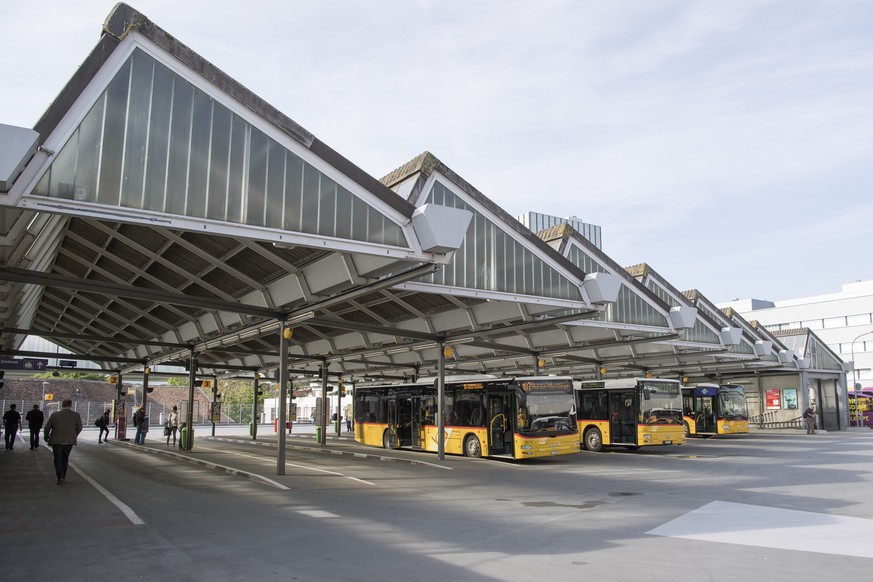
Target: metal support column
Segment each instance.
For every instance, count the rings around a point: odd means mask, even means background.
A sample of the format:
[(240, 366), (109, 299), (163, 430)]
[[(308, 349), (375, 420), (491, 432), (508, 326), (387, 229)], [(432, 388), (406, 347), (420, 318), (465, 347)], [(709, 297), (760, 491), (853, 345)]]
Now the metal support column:
[(342, 392), (343, 386), (342, 382), (343, 378), (341, 375), (338, 380), (337, 387), (337, 401), (335, 415), (336, 413), (336, 419), (335, 432), (337, 436), (340, 436), (342, 431)]
[(191, 452), (193, 444), (193, 414), (194, 396), (197, 362), (195, 351), (191, 349), (189, 363), (189, 388), (188, 403), (186, 421), (186, 428), (187, 432), (184, 449)]
[(126, 401), (123, 394), (123, 376), (119, 371), (116, 375), (117, 381), (116, 387), (115, 416), (115, 438), (121, 440), (129, 440), (126, 436)]
[(280, 322), (281, 330), (279, 344), (280, 364), (278, 379), (279, 383), (278, 398), (278, 441), (277, 464), (276, 475), (285, 475), (286, 441), (286, 402), (289, 376), (288, 365), (288, 345), (287, 340), (291, 337), (289, 328), (284, 327), (284, 322)]
[(322, 362), (321, 372), (322, 374), (322, 395), (321, 418), (319, 419), (320, 431), (319, 445), (326, 446), (326, 432), (329, 406), (328, 391), (328, 365), (325, 358)]
[(438, 459), (444, 460), (445, 456), (445, 441), (444, 437), (445, 431), (444, 408), (445, 394), (445, 341), (439, 341), (437, 345), (438, 349), (437, 400), (438, 434)]
[(259, 389), (259, 374), (256, 368), (254, 371), (253, 390), (252, 419), (252, 439), (256, 440), (257, 436), (258, 420), (257, 418)]
[(147, 406), (148, 400), (148, 387), (149, 375), (150, 369), (146, 366), (144, 369), (142, 387), (143, 392), (142, 403), (144, 414), (148, 415), (148, 410)]

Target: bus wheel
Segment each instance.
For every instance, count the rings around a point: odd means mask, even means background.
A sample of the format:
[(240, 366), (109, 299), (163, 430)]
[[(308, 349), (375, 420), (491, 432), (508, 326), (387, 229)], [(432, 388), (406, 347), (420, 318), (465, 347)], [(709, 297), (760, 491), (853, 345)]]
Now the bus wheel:
[(465, 439), (464, 444), (464, 455), (468, 457), (472, 457), (477, 458), (481, 457), (482, 453), (481, 443), (477, 437), (472, 434)]
[(690, 427), (687, 421), (683, 421), (685, 438), (686, 437), (687, 439), (690, 435)]
[(584, 443), (586, 450), (594, 452), (600, 452), (603, 447), (602, 435), (599, 429), (595, 427), (593, 427), (586, 430), (584, 434)]
[(383, 437), (382, 441), (383, 448), (388, 449), (392, 449), (391, 442), (390, 434), (388, 430), (387, 430), (383, 432)]

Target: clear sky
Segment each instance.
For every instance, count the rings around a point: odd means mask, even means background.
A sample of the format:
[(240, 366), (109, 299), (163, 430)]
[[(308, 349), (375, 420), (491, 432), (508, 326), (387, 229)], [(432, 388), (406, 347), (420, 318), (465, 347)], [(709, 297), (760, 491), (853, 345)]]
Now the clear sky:
[[(839, 291), (841, 284), (873, 277), (873, 0), (536, 0), (212, 0), (130, 0), (133, 7), (378, 179), (427, 149), (512, 215), (534, 210), (602, 225), (604, 250), (623, 267), (645, 261), (680, 290), (697, 289), (716, 302), (749, 297), (780, 300)], [(107, 0), (0, 0), (0, 76), (0, 123), (31, 127), (96, 43), (104, 20), (114, 4)]]

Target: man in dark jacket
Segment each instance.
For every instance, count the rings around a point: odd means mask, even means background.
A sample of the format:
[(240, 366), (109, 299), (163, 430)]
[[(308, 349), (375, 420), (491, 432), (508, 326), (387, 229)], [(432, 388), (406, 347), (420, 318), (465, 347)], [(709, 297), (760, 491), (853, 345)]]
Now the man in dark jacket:
[(44, 420), (44, 413), (40, 410), (38, 405), (34, 404), (32, 409), (26, 414), (25, 419), (28, 423), (30, 432), (30, 446), (31, 450), (38, 449), (40, 432), (43, 426)]
[(16, 404), (10, 404), (10, 408), (3, 416), (3, 422), (6, 433), (5, 438), (6, 449), (12, 450), (18, 430), (22, 428), (21, 421), (21, 415), (16, 409)]
[(72, 400), (66, 398), (62, 403), (62, 409), (52, 414), (45, 425), (44, 434), (45, 442), (52, 447), (58, 486), (64, 483), (68, 465), (69, 456), (73, 446), (77, 445), (77, 437), (83, 427), (80, 415), (72, 410)]

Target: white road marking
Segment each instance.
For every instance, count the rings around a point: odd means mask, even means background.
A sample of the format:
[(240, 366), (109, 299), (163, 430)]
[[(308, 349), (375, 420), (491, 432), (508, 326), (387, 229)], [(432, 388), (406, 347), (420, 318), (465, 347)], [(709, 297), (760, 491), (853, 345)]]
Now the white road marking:
[(651, 530), (646, 534), (761, 547), (860, 557), (873, 558), (873, 544), (869, 543), (873, 535), (873, 520), (860, 518), (715, 501)]
[(337, 518), (341, 516), (327, 511), (321, 510), (297, 510), (297, 514), (298, 513), (311, 517), (320, 518)]
[(125, 516), (131, 521), (133, 525), (144, 525), (145, 523), (131, 508), (122, 502), (88, 475), (81, 469), (73, 463), (69, 463), (69, 467), (74, 469), (83, 479), (89, 483), (124, 513)]
[[(333, 471), (313, 467), (286, 462), (285, 465), (306, 470), (325, 473), (338, 476), (368, 485), (376, 485), (374, 483)], [(200, 449), (227, 454), (231, 454), (254, 459), (265, 462), (270, 462), (262, 457), (261, 457), (233, 451), (228, 451), (225, 449), (217, 449), (206, 447), (199, 447)], [(286, 490), (288, 488), (283, 486)]]

